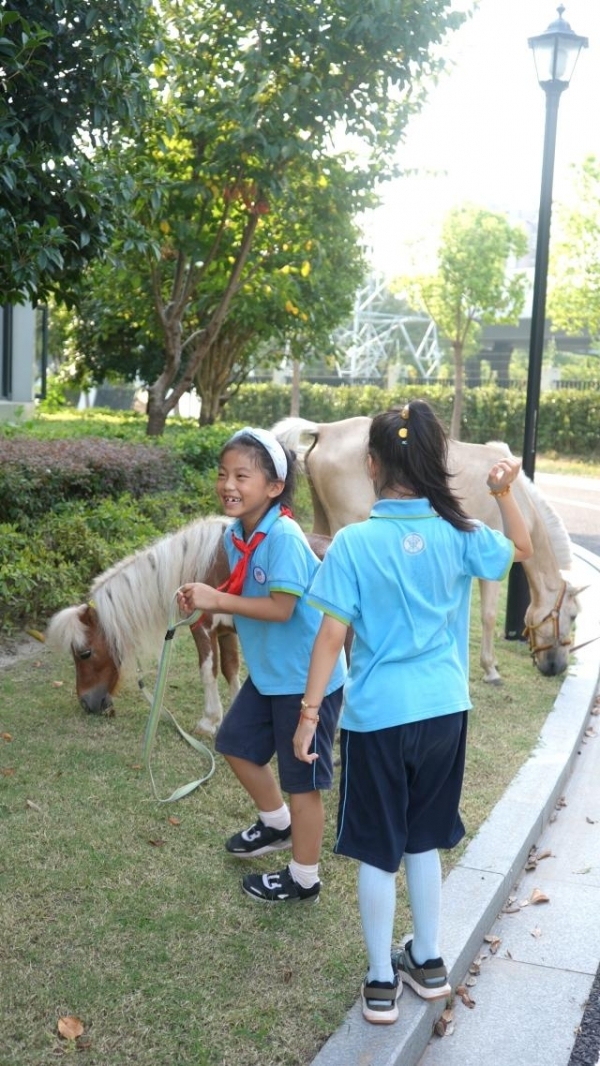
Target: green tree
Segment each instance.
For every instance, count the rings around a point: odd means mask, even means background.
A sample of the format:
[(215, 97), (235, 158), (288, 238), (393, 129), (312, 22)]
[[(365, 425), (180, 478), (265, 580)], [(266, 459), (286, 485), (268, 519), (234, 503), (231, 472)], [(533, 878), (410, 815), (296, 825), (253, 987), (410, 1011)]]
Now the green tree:
[(473, 205), (465, 205), (451, 210), (444, 221), (438, 252), (438, 269), (434, 275), (400, 279), (393, 284), (397, 290), (405, 292), (411, 305), (427, 312), (435, 322), (440, 333), (448, 340), (453, 356), (455, 386), (450, 435), (459, 440), (463, 401), (465, 356), (475, 348), (483, 325), (495, 323), (517, 323), (524, 304), (526, 287), (525, 274), (509, 272), (511, 260), (520, 258), (527, 251), (527, 238), (521, 227), (511, 227), (505, 216)]
[[(128, 253), (137, 253), (139, 273), (149, 277), (154, 311), (162, 336), (163, 366), (149, 386), (149, 434), (161, 434), (167, 415), (194, 380), (222, 330), (236, 296), (252, 268), (251, 255), (262, 219), (283, 209), (289, 173), (321, 168), (332, 153), (332, 139), (343, 132), (352, 148), (337, 157), (347, 176), (347, 189), (369, 188), (394, 170), (389, 161), (410, 115), (421, 105), (424, 81), (441, 66), (431, 48), (463, 20), (448, 0), (422, 0), (417, 5), (400, 0), (365, 4), (364, 0), (336, 0), (330, 3), (259, 0), (205, 0), (183, 4), (173, 2), (162, 11), (167, 60), (153, 69), (159, 84), (152, 109), (138, 138), (113, 139), (109, 152), (100, 161), (107, 190), (115, 183), (115, 201), (125, 194), (121, 248), (113, 248), (114, 262), (124, 270)], [(191, 310), (202, 304), (204, 316), (199, 327)]]
[(70, 281), (90, 259), (107, 246), (111, 233), (112, 201), (94, 168), (93, 149), (108, 140), (117, 124), (130, 126), (145, 97), (153, 10), (149, 0), (28, 0), (28, 4), (7, 2), (0, 8), (0, 189), (0, 304), (42, 299), (56, 286), (67, 290)]
[(560, 236), (552, 250), (548, 302), (548, 313), (554, 327), (572, 335), (587, 332), (594, 339), (600, 338), (600, 161), (589, 155), (576, 171), (575, 186), (575, 207), (559, 209), (558, 216)]
[[(370, 201), (358, 191), (352, 196), (347, 174), (334, 159), (323, 168), (305, 163), (286, 176), (277, 210), (262, 215), (245, 268), (244, 279), (232, 300), (226, 320), (196, 371), (195, 384), (202, 401), (201, 423), (213, 423), (230, 394), (238, 388), (259, 361), (262, 367), (281, 361), (283, 349), (291, 349), (306, 362), (313, 351), (326, 349), (332, 330), (350, 311), (354, 294), (363, 277), (364, 263), (353, 213)], [(148, 384), (160, 373), (162, 352), (160, 326), (154, 311), (150, 279), (140, 269), (140, 256), (133, 248), (125, 254), (126, 269), (116, 270), (103, 263), (95, 263), (82, 278), (72, 336), (80, 354), (79, 371), (90, 370), (96, 383), (116, 373), (130, 380), (139, 378)], [(187, 344), (193, 344), (220, 298), (230, 266), (227, 258), (217, 258), (210, 273), (191, 295), (185, 320)], [(173, 259), (169, 225), (160, 254), (169, 262)]]

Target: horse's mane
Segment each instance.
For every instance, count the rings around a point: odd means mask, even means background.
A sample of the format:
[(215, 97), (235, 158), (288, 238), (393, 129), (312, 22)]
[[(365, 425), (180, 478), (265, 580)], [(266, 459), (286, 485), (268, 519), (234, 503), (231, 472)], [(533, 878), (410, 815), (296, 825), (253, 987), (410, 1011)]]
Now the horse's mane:
[(559, 569), (570, 569), (573, 561), (570, 537), (562, 519), (543, 496), (536, 486), (528, 477), (524, 475), (527, 491), (544, 527), (547, 531), (550, 543), (554, 552)]
[[(156, 652), (160, 639), (164, 637), (169, 611), (175, 591), (184, 582), (206, 580), (229, 520), (221, 516), (209, 516), (194, 521), (181, 529), (156, 541), (149, 546), (125, 558), (98, 576), (90, 588), (89, 603), (93, 605), (112, 657), (126, 669), (136, 657)], [(74, 606), (54, 616), (48, 627), (47, 638), (49, 645), (66, 650), (85, 646), (85, 628), (79, 615), (82, 608)]]

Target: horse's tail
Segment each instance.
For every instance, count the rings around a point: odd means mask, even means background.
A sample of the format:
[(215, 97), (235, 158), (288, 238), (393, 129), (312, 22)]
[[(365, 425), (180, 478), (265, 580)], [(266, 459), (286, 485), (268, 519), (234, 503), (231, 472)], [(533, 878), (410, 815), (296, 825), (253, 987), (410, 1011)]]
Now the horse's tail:
[(280, 421), (273, 426), (271, 431), (280, 442), (296, 453), (300, 466), (304, 467), (305, 456), (312, 446), (319, 429), (318, 423), (299, 417), (289, 417)]

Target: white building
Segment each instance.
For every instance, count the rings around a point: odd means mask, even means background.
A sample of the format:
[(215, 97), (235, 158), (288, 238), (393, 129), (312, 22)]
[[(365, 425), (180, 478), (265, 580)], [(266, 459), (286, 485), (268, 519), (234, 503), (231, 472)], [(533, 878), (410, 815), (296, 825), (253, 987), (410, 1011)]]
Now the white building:
[(35, 401), (35, 312), (30, 304), (13, 306), (7, 305), (0, 307), (0, 420), (12, 420), (31, 417), (34, 413)]

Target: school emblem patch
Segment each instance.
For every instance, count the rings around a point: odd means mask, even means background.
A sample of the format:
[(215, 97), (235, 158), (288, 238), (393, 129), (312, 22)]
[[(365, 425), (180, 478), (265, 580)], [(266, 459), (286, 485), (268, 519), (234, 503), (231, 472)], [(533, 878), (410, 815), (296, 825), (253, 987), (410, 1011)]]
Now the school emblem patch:
[(403, 548), (407, 554), (417, 554), (423, 551), (425, 547), (425, 542), (422, 536), (416, 533), (409, 533), (403, 540)]
[(257, 566), (253, 570), (253, 576), (257, 583), (264, 584), (267, 580), (265, 571), (261, 567)]

